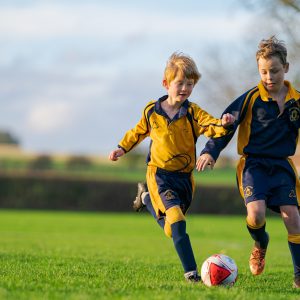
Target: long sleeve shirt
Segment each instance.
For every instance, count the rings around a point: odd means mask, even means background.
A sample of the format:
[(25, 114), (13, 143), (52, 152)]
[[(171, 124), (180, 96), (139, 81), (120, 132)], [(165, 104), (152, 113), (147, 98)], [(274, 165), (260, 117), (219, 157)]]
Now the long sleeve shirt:
[(150, 101), (145, 107), (141, 118), (134, 128), (126, 132), (125, 136), (123, 137), (118, 146), (126, 152), (130, 151), (147, 137), (151, 138), (147, 162), (148, 165), (157, 167), (169, 171), (190, 172), (194, 169), (196, 158), (196, 142), (198, 137), (202, 134), (208, 137), (220, 137), (228, 133), (228, 130), (223, 127), (220, 119), (214, 118), (196, 104), (187, 100), (184, 101), (175, 117), (171, 120), (161, 107), (161, 102), (167, 100), (167, 95), (156, 101)]
[(285, 158), (294, 155), (298, 141), (298, 132), (300, 125), (300, 93), (286, 80), (285, 85), (289, 88), (284, 103), (284, 110), (281, 114), (279, 108), (277, 101), (273, 100), (268, 93), (261, 81), (257, 86), (243, 94), (230, 104), (224, 112), (233, 114), (236, 118), (233, 129), (228, 135), (218, 138), (209, 139), (201, 153), (208, 153), (216, 160), (221, 152), (229, 142), (238, 128), (237, 147), (238, 154), (243, 155), (250, 155), (264, 157)]

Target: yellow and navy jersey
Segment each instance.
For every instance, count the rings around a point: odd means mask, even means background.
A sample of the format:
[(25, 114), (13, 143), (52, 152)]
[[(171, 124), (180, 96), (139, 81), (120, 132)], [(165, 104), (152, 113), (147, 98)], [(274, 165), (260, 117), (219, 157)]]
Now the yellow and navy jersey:
[(238, 133), (237, 146), (239, 155), (251, 155), (261, 157), (285, 158), (294, 155), (298, 140), (298, 132), (300, 125), (300, 93), (286, 80), (285, 85), (289, 88), (285, 100), (284, 107), (284, 111), (280, 113), (279, 107), (276, 101), (271, 98), (261, 82), (255, 87), (237, 98), (224, 112), (233, 114), (236, 118), (232, 132), (226, 136), (214, 139), (210, 139), (201, 153), (209, 153), (216, 160), (221, 152), (226, 146), (233, 136), (235, 131), (239, 126)]
[(151, 138), (147, 162), (148, 165), (163, 169), (169, 171), (186, 172), (190, 172), (194, 169), (196, 158), (196, 142), (198, 137), (202, 134), (208, 137), (219, 137), (227, 134), (227, 130), (222, 125), (220, 119), (214, 118), (196, 104), (189, 101), (188, 99), (184, 101), (174, 118), (171, 120), (161, 107), (161, 102), (166, 100), (168, 96), (164, 96), (156, 101), (150, 101), (145, 107), (141, 118), (134, 128), (128, 131), (120, 142), (118, 146), (126, 152), (131, 150), (147, 137)]

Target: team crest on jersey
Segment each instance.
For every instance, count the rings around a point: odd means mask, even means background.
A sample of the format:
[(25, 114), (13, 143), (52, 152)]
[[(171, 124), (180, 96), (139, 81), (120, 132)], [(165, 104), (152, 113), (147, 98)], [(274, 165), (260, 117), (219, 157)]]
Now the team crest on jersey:
[(170, 200), (175, 199), (175, 197), (172, 192), (173, 191), (167, 190), (164, 195), (166, 200)]
[(159, 128), (159, 127), (156, 121), (154, 120), (151, 127), (153, 129), (155, 129)]
[(294, 122), (298, 120), (300, 116), (300, 109), (297, 107), (293, 107), (289, 109), (289, 117), (291, 122)]
[(289, 196), (291, 198), (295, 198), (296, 196), (296, 194), (294, 190), (291, 190)]
[(252, 196), (253, 192), (253, 187), (251, 186), (246, 186), (244, 190), (244, 194), (245, 198)]

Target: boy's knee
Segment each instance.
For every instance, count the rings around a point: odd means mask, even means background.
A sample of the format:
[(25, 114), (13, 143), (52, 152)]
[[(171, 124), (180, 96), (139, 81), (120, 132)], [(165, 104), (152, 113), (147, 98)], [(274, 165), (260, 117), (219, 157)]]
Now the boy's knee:
[(259, 228), (263, 226), (265, 222), (266, 206), (266, 204), (264, 200), (255, 200), (257, 201), (253, 201), (247, 204), (247, 224), (254, 229)]
[(265, 224), (265, 215), (263, 214), (258, 213), (256, 214), (248, 215), (246, 219), (247, 225), (251, 228), (255, 229), (260, 228)]
[(180, 221), (185, 221), (185, 217), (180, 207), (179, 206), (175, 206), (170, 208), (166, 211), (166, 217), (165, 222), (164, 231), (166, 235), (167, 236), (171, 238), (172, 236), (172, 230), (171, 225)]

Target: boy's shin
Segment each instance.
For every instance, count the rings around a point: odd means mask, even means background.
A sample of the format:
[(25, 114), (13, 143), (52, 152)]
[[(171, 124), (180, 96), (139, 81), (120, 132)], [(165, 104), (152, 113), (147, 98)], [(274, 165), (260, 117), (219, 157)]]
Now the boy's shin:
[(300, 234), (289, 234), (288, 237), (288, 243), (292, 258), (294, 270), (294, 273), (295, 277), (300, 278)]
[(254, 225), (249, 222), (247, 218), (246, 223), (247, 221), (247, 228), (250, 234), (254, 241), (258, 242), (261, 248), (266, 249), (269, 241), (269, 238), (267, 233), (265, 229), (266, 225), (265, 220), (263, 224), (259, 225)]
[(186, 224), (185, 220), (182, 220), (171, 224), (172, 233), (173, 241), (174, 245), (182, 264), (185, 273), (186, 272), (197, 270), (197, 267), (192, 248), (188, 234), (186, 232)]

